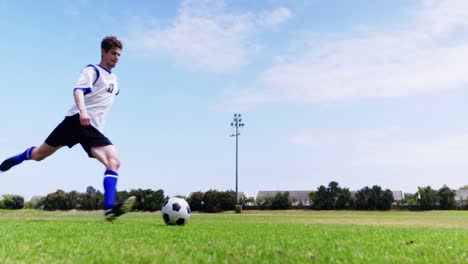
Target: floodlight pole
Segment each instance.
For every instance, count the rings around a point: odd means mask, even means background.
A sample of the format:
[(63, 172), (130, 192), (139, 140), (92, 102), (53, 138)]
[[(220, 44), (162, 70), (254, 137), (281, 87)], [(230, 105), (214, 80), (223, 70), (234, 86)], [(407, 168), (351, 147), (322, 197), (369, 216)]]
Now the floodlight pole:
[(236, 114), (235, 113), (234, 116), (233, 122), (231, 122), (231, 126), (234, 127), (235, 127), (235, 134), (231, 134), (230, 136), (232, 137), (235, 136), (236, 138), (236, 163), (235, 168), (236, 166), (235, 173), (235, 177), (236, 183), (235, 181), (236, 193), (236, 205), (239, 205), (238, 183), (238, 136), (240, 135), (239, 131), (239, 127), (243, 127), (245, 125), (242, 123), (241, 114)]

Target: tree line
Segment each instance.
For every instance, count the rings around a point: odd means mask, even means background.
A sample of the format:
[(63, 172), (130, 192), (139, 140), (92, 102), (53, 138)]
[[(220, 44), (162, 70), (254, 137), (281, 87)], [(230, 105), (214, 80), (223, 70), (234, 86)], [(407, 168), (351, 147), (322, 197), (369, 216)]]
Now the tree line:
[[(343, 209), (354, 210), (389, 210), (393, 208), (399, 209), (420, 210), (453, 210), (455, 209), (468, 210), (468, 199), (460, 202), (458, 205), (455, 199), (456, 192), (445, 185), (438, 190), (434, 190), (430, 186), (424, 187), (418, 187), (418, 191), (413, 194), (409, 193), (405, 193), (403, 200), (396, 205), (392, 190), (387, 189), (383, 190), (380, 186), (376, 185), (369, 187), (367, 186), (357, 191), (354, 197), (348, 188), (343, 188), (339, 186), (338, 182), (331, 181), (326, 188), (323, 184), (314, 191), (308, 194), (311, 203), (310, 208), (317, 210), (339, 210)], [(256, 205), (261, 209), (289, 209), (293, 207), (288, 191), (283, 193), (278, 193), (272, 197), (267, 197), (261, 200), (256, 200)]]
[[(379, 186), (375, 185), (371, 188), (367, 186), (358, 191), (354, 196), (348, 188), (343, 188), (339, 186), (338, 182), (332, 181), (326, 186), (322, 185), (317, 188), (317, 191), (309, 192), (309, 208), (315, 210), (341, 210), (345, 209), (368, 210), (387, 210), (391, 209), (394, 199), (392, 191), (388, 189), (384, 190)], [(288, 209), (293, 208), (293, 201), (289, 196), (289, 192), (279, 192), (274, 196), (266, 197), (259, 199), (255, 202), (259, 209)], [(297, 207), (305, 208), (303, 204), (298, 203)]]
[[(241, 197), (240, 202), (244, 209), (266, 209), (271, 210), (301, 208), (301, 209), (324, 210), (389, 210), (393, 208), (399, 209), (420, 210), (437, 210), (468, 209), (468, 200), (462, 202), (458, 205), (455, 200), (455, 191), (444, 185), (440, 190), (433, 190), (430, 186), (426, 187), (418, 187), (418, 191), (414, 194), (406, 193), (404, 199), (396, 204), (392, 191), (388, 189), (384, 189), (377, 185), (370, 187), (366, 186), (353, 194), (349, 189), (340, 187), (338, 182), (332, 181), (327, 186), (321, 185), (316, 190), (309, 193), (309, 199), (310, 205), (306, 206), (303, 203), (296, 201), (291, 197), (289, 192), (279, 192), (272, 196), (262, 197), (255, 200), (253, 198)], [(214, 190), (210, 190), (207, 192), (193, 192), (187, 200), (193, 211), (218, 212), (230, 210), (234, 210), (236, 202), (236, 193), (233, 191), (222, 192)]]
[[(340, 187), (338, 182), (332, 181), (327, 186), (321, 185), (316, 190), (309, 193), (309, 204), (305, 207), (303, 203), (298, 203), (291, 197), (289, 192), (279, 192), (274, 195), (256, 199), (245, 197), (240, 197), (240, 203), (244, 209), (267, 209), (272, 210), (297, 208), (319, 210), (388, 210), (395, 207), (393, 193), (388, 189), (383, 190), (380, 186), (364, 187), (353, 194), (349, 189)], [(4, 195), (0, 202), (0, 209), (18, 209), (25, 208), (49, 210), (99, 210), (103, 208), (104, 200), (104, 194), (90, 185), (83, 194), (76, 191), (66, 192), (60, 189), (43, 197), (25, 202), (23, 197), (18, 195)], [(445, 186), (436, 191), (430, 187), (419, 187), (415, 194), (407, 193), (397, 208), (415, 210), (428, 210), (439, 209), (443, 210), (458, 209), (468, 209), (468, 200), (458, 205), (455, 200), (455, 191)], [(187, 199), (192, 211), (215, 212), (234, 210), (236, 205), (236, 194), (233, 190), (223, 191), (211, 190), (204, 192), (193, 192)], [(163, 202), (168, 198), (161, 189), (156, 191), (149, 189), (138, 189), (127, 191), (121, 191), (117, 193), (117, 200), (121, 201), (131, 196), (136, 196), (137, 200), (134, 210), (151, 212), (161, 210)]]
[[(81, 193), (76, 191), (66, 192), (62, 190), (58, 190), (43, 197), (25, 202), (23, 197), (18, 195), (4, 195), (2, 200), (0, 200), (0, 209), (19, 209), (26, 208), (31, 209), (54, 210), (70, 210), (74, 209), (79, 210), (98, 210), (103, 209), (104, 201), (104, 196), (102, 192), (89, 185), (84, 193)], [(156, 191), (148, 189), (135, 189), (137, 190), (125, 191), (121, 191), (117, 192), (117, 200), (122, 201), (131, 196), (135, 196), (137, 200), (133, 210), (142, 211), (156, 211), (161, 210), (163, 202), (168, 198), (164, 196), (164, 191), (160, 189)]]
[(438, 190), (433, 190), (430, 186), (424, 187), (418, 187), (418, 191), (414, 194), (409, 193), (405, 193), (404, 204), (407, 205), (410, 209), (429, 210), (448, 210), (457, 209), (468, 210), (468, 199), (461, 201), (458, 205), (455, 199), (456, 192), (445, 185)]
[(354, 197), (352, 195), (349, 189), (340, 187), (338, 182), (333, 181), (328, 184), (328, 187), (321, 185), (316, 192), (311, 192), (310, 196), (312, 203), (312, 208), (319, 210), (351, 209), (364, 210), (387, 210), (391, 209), (392, 204), (394, 201), (393, 193), (390, 189), (382, 190), (381, 186), (375, 185), (371, 188), (367, 186), (357, 191)]

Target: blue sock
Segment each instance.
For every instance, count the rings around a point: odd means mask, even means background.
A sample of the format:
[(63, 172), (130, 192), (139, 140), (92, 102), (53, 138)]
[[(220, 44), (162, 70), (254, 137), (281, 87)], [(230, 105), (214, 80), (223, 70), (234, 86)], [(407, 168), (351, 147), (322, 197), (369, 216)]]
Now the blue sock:
[(104, 209), (106, 210), (112, 208), (112, 205), (115, 203), (116, 199), (116, 188), (118, 177), (118, 173), (114, 171), (110, 170), (106, 170), (104, 176), (103, 184), (104, 186)]
[(37, 147), (31, 147), (29, 148), (23, 152), (24, 153), (19, 154), (13, 158), (14, 165), (17, 165), (21, 163), (26, 160), (30, 160), (32, 157), (31, 158), (32, 151)]

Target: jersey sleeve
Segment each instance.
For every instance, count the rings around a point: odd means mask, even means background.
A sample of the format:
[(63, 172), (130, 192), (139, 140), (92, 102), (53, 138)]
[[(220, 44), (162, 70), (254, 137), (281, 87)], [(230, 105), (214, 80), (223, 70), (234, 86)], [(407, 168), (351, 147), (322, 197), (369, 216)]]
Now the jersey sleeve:
[(95, 82), (97, 81), (99, 73), (96, 68), (92, 65), (89, 65), (83, 69), (77, 82), (75, 86), (74, 90), (83, 90), (85, 94), (92, 92), (92, 88)]

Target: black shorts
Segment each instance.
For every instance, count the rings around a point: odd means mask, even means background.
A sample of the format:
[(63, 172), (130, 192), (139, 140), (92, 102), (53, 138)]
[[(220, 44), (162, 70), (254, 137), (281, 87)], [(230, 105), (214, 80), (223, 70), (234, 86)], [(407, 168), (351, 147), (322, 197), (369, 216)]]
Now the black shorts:
[(94, 158), (91, 152), (91, 147), (98, 147), (103, 146), (112, 145), (111, 141), (106, 137), (99, 131), (91, 125), (89, 126), (84, 126), (80, 124), (79, 113), (72, 116), (67, 116), (50, 134), (44, 142), (53, 147), (66, 146), (72, 148), (75, 144), (80, 143), (90, 158)]

